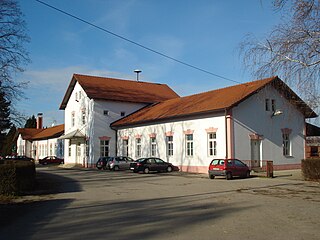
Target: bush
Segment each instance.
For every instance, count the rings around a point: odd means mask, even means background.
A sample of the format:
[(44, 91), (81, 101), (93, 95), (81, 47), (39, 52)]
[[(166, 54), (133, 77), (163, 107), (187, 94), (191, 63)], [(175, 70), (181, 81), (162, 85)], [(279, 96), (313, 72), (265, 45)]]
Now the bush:
[(302, 163), (301, 168), (302, 166), (302, 171), (303, 175), (306, 180), (319, 180), (320, 178), (320, 158), (315, 158), (317, 159), (306, 159), (302, 160)]
[(35, 165), (33, 162), (25, 161), (16, 161), (8, 160), (0, 165), (0, 194), (9, 195), (17, 195), (21, 194), (26, 191), (30, 191), (34, 189), (36, 173), (35, 169)]

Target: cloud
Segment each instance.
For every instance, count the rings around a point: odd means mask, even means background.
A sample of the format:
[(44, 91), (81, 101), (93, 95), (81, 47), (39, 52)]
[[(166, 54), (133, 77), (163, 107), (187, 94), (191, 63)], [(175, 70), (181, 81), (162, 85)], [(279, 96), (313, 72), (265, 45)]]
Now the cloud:
[(96, 69), (92, 69), (82, 66), (71, 66), (64, 68), (55, 68), (40, 70), (30, 70), (25, 72), (20, 76), (20, 80), (29, 81), (30, 83), (28, 89), (25, 90), (25, 94), (27, 98), (15, 104), (15, 108), (20, 112), (26, 116), (36, 115), (41, 111), (44, 115), (44, 126), (50, 126), (54, 121), (58, 124), (64, 123), (64, 112), (58, 109), (69, 84), (73, 74), (76, 73), (80, 74), (100, 76), (120, 78), (128, 78), (128, 76), (121, 73), (106, 70)]
[(52, 91), (61, 92), (65, 92), (74, 73), (88, 75), (105, 76), (112, 77), (124, 75), (120, 73), (106, 70), (96, 69), (91, 69), (87, 67), (81, 66), (71, 66), (64, 68), (56, 68), (40, 70), (32, 70), (24, 72), (20, 78), (21, 80), (28, 81), (30, 84), (29, 88), (39, 88), (48, 89), (48, 88)]

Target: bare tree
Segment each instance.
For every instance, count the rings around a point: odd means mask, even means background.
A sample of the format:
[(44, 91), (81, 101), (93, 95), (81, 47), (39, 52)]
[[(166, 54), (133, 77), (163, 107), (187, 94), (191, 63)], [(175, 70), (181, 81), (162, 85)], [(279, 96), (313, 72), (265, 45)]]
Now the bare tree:
[(29, 61), (28, 55), (24, 47), (24, 44), (29, 41), (26, 31), (25, 23), (22, 18), (22, 14), (19, 6), (16, 0), (0, 0), (0, 87), (1, 92), (4, 92), (7, 100), (11, 101), (17, 99), (22, 96), (23, 90), (26, 86), (27, 82), (17, 82), (15, 79), (17, 73), (23, 72), (23, 68)]
[(288, 85), (297, 90), (308, 103), (313, 107), (318, 107), (320, 104), (319, 88), (320, 84), (320, 0), (295, 0), (291, 1), (283, 0), (274, 0), (273, 4), (276, 10), (282, 11), (282, 23), (274, 27), (267, 39), (261, 41), (257, 39), (251, 34), (247, 36), (240, 46), (240, 54), (243, 59), (245, 66), (250, 69), (254, 76), (258, 78), (275, 75), (279, 75)]

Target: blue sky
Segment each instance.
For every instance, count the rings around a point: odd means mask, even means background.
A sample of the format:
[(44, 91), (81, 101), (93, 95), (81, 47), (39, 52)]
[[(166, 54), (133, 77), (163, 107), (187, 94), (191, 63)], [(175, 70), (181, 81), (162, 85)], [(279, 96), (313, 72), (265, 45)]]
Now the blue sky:
[[(42, 0), (45, 2), (101, 27), (160, 52), (211, 72), (239, 82), (246, 82), (254, 80), (250, 73), (246, 72), (239, 57), (239, 45), (247, 33), (252, 33), (257, 37), (262, 39), (272, 28), (276, 24), (280, 22), (280, 14), (272, 11), (271, 1), (267, 0), (114, 0)], [(165, 83), (174, 89), (179, 95), (183, 96), (233, 85), (233, 82), (227, 81), (185, 66), (145, 50), (53, 10), (33, 0), (18, 0), (26, 22), (29, 36), (31, 40), (26, 46), (32, 62), (28, 64), (24, 73), (19, 75), (18, 79), (31, 82), (25, 92), (27, 99), (21, 101), (16, 105), (17, 109), (28, 116), (35, 115), (41, 111), (44, 115), (44, 125), (50, 126), (54, 120), (58, 124), (64, 123), (64, 112), (59, 107), (73, 73), (129, 79), (135, 79), (134, 68), (143, 70), (139, 78), (143, 81)]]

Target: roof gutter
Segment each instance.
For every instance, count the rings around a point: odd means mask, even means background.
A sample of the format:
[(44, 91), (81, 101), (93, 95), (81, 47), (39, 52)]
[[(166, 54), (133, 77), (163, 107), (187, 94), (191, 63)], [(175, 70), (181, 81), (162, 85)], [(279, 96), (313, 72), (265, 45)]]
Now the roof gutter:
[[(164, 121), (178, 119), (187, 117), (191, 117), (204, 115), (214, 113), (224, 112), (226, 108), (222, 108), (224, 109), (218, 109), (209, 111), (199, 112), (188, 114), (168, 117), (155, 119), (146, 120), (142, 121), (138, 121), (130, 123), (121, 124), (117, 125), (116, 122), (122, 120), (122, 119), (116, 121), (110, 124), (110, 126), (113, 130), (125, 127), (133, 127), (138, 126), (142, 124), (154, 123), (155, 124)], [(129, 114), (128, 116), (130, 116)], [(116, 125), (113, 125), (114, 124)]]

